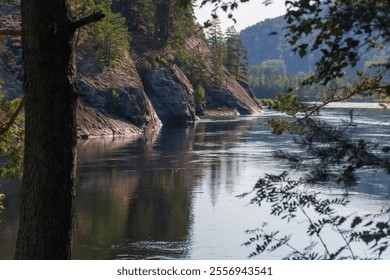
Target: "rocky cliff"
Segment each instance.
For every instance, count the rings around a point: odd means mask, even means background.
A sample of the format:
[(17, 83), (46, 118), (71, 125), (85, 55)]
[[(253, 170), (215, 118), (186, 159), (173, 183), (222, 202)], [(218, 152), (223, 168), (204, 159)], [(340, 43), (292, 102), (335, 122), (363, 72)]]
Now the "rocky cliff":
[[(197, 120), (194, 88), (182, 69), (176, 61), (156, 60), (159, 50), (145, 50), (141, 53), (133, 53), (131, 57), (128, 53), (124, 53), (120, 60), (112, 66), (103, 66), (86, 48), (77, 47), (78, 88), (82, 96), (79, 100), (77, 116), (78, 126), (78, 137), (83, 138), (102, 136), (128, 136), (158, 129), (164, 123), (192, 123)], [(255, 101), (249, 87), (239, 84), (225, 69), (223, 86), (219, 88), (206, 88), (206, 107), (203, 112), (210, 115), (217, 114), (251, 114), (261, 112), (260, 108)], [(0, 79), (4, 80), (3, 90), (10, 99), (22, 95), (22, 79), (23, 75), (22, 62), (21, 39), (17, 37), (2, 36), (0, 40)], [(19, 7), (14, 4), (0, 3), (0, 29), (20, 29), (20, 14)], [(205, 61), (210, 61), (210, 51), (207, 45), (200, 37), (193, 36), (188, 39), (186, 47), (189, 52), (195, 47), (201, 51)], [(173, 49), (171, 55), (175, 56)]]
[(197, 119), (195, 112), (194, 90), (190, 82), (180, 68), (175, 64), (164, 62), (153, 61), (154, 58), (150, 54), (142, 57), (142, 61), (138, 62), (138, 67), (143, 83), (145, 90), (153, 105), (153, 106), (163, 123), (172, 123), (172, 122), (185, 124), (194, 123)]
[[(78, 89), (82, 96), (77, 107), (78, 137), (83, 138), (106, 136), (129, 136), (160, 128), (161, 123), (144, 90), (142, 82), (131, 58), (127, 54), (113, 67), (103, 67), (86, 49), (78, 49), (77, 55), (78, 83)], [(22, 62), (21, 40), (19, 37), (3, 36), (0, 40), (0, 77), (4, 82), (3, 89), (9, 98), (14, 98), (22, 95), (22, 79), (23, 75)], [(18, 6), (14, 4), (0, 3), (0, 29), (20, 29), (20, 12)]]
[[(234, 115), (244, 115), (255, 114), (261, 112), (261, 109), (255, 100), (254, 95), (248, 85), (243, 82), (239, 82), (229, 73), (225, 67), (223, 67), (223, 81), (221, 86), (217, 88), (206, 88), (206, 107), (204, 111), (204, 115), (219, 115), (223, 114)], [(196, 36), (191, 36), (187, 41), (186, 47), (189, 52), (192, 52), (195, 48), (201, 54), (203, 59), (206, 63), (205, 67), (207, 67), (209, 72), (212, 72), (211, 67), (211, 61), (212, 61), (210, 49), (204, 40)]]

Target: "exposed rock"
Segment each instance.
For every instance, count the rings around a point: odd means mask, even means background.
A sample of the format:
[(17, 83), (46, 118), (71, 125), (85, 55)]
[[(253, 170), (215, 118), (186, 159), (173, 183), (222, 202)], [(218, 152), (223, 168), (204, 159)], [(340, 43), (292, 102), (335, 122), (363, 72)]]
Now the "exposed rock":
[(153, 130), (160, 127), (161, 123), (149, 99), (146, 95), (140, 78), (137, 71), (134, 63), (128, 56), (124, 55), (121, 60), (113, 67), (99, 67), (98, 64), (92, 56), (81, 50), (78, 56), (78, 87), (81, 94), (83, 95), (82, 100), (86, 105), (97, 109), (104, 114), (112, 118), (121, 120), (144, 130)]
[(256, 98), (256, 97), (253, 91), (250, 87), (249, 84), (240, 80), (237, 82), (243, 87), (250, 97), (251, 98), (255, 100)]
[[(78, 136), (82, 138), (101, 136), (112, 136), (116, 135), (125, 136), (140, 134), (148, 130), (159, 129), (161, 123), (144, 91), (141, 79), (138, 74), (133, 61), (125, 54), (115, 67), (103, 67), (85, 50), (79, 49), (77, 53), (78, 57), (78, 89), (83, 96), (80, 101), (77, 108)], [(22, 84), (23, 76), (21, 38), (8, 36), (0, 39), (0, 78), (5, 82), (2, 88), (10, 99), (23, 95)], [(0, 29), (20, 29), (20, 10), (18, 5), (5, 3), (0, 3)]]
[(94, 108), (87, 107), (80, 102), (79, 101), (77, 109), (77, 124), (78, 122), (77, 132), (78, 138), (85, 139), (93, 137), (112, 136), (122, 136), (127, 137), (143, 133), (142, 129), (130, 123), (121, 120), (108, 117)]
[(153, 68), (141, 68), (141, 75), (145, 90), (153, 105), (159, 118), (165, 123), (177, 122), (180, 123), (194, 123), (197, 119), (195, 112), (194, 90), (191, 84), (180, 68), (175, 65), (170, 66), (160, 63), (159, 67)]
[[(78, 109), (78, 135), (82, 138), (97, 136), (120, 135), (125, 136), (142, 133), (148, 130), (158, 129), (161, 125), (160, 119), (164, 122), (192, 123), (196, 121), (194, 90), (191, 83), (181, 69), (170, 61), (156, 61), (154, 52), (146, 49), (147, 53), (136, 59), (137, 63), (137, 69), (133, 60), (125, 53), (115, 67), (104, 67), (84, 48), (78, 48), (77, 52), (78, 82), (78, 89), (82, 95)], [(244, 84), (240, 85), (225, 69), (223, 88), (206, 89), (206, 106), (204, 114), (222, 114), (226, 115), (237, 114), (252, 114), (261, 111), (248, 86)], [(3, 89), (11, 99), (22, 95), (22, 79), (23, 73), (21, 43), (20, 38), (10, 37), (5, 37), (0, 40), (0, 78), (4, 80)], [(0, 3), (0, 28), (15, 29), (20, 29), (20, 13), (19, 6), (10, 1)], [(211, 54), (208, 46), (201, 37), (191, 36), (187, 42), (187, 49), (190, 53), (195, 48), (202, 53), (207, 63), (206, 67), (210, 68)], [(196, 113), (203, 114), (203, 108), (198, 107)]]
[[(236, 81), (223, 66), (223, 82), (221, 87), (217, 88), (206, 88), (206, 107), (203, 113), (205, 115), (226, 115), (253, 114), (261, 112), (261, 108), (256, 102), (254, 94), (246, 83)], [(211, 53), (209, 48), (202, 38), (192, 36), (187, 41), (187, 50), (191, 52), (192, 50), (197, 49), (203, 56), (205, 61), (209, 63), (206, 66), (211, 74)]]
[(225, 88), (215, 89), (206, 89), (206, 98), (207, 110), (205, 110), (204, 114), (207, 114), (208, 110), (217, 110), (222, 108), (231, 115), (232, 111), (237, 113), (239, 115), (248, 115), (258, 113), (262, 111), (260, 107), (255, 100), (237, 81), (230, 77), (226, 77), (225, 84)]

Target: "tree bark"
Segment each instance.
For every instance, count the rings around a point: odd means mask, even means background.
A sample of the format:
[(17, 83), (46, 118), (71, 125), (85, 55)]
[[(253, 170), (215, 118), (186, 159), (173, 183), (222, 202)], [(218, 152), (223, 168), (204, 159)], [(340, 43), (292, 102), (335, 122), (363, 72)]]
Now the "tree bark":
[(71, 243), (75, 187), (76, 139), (76, 102), (77, 98), (73, 44), (73, 35), (76, 29), (84, 24), (98, 20), (104, 16), (91, 17), (72, 23), (64, 0), (21, 0), (22, 18), (22, 40), (24, 73), (25, 133), (24, 172), (22, 182), (22, 203), (20, 221), (15, 254), (15, 259), (69, 259), (71, 255)]
[(21, 30), (5, 29), (1, 30), (0, 31), (0, 36), (21, 36)]

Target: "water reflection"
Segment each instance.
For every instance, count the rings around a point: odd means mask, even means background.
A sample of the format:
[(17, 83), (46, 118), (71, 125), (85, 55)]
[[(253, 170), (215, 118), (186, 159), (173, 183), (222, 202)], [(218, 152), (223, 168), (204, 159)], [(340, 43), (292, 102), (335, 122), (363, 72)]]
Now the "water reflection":
[(6, 194), (6, 198), (2, 201), (5, 208), (6, 209), (1, 212), (0, 217), (1, 222), (0, 223), (0, 259), (13, 259), (14, 255), (16, 240), (16, 234), (18, 229), (19, 223), (20, 197), (20, 182), (14, 181), (2, 180), (0, 183), (0, 192)]
[[(265, 114), (257, 117), (235, 117), (223, 119), (204, 119), (194, 127), (164, 127), (157, 133), (133, 139), (98, 139), (79, 142), (78, 147), (78, 169), (73, 258), (82, 259), (245, 259), (249, 252), (248, 248), (240, 246), (248, 237), (242, 231), (259, 226), (268, 219), (268, 212), (258, 208), (247, 206), (248, 201), (239, 200), (236, 196), (251, 189), (259, 178), (266, 173), (279, 173), (287, 167), (273, 159), (273, 152), (277, 149), (295, 150), (291, 136), (272, 136), (267, 121), (275, 114)], [(7, 209), (1, 214), (0, 233), (0, 259), (12, 259), (18, 224), (19, 204), (19, 182), (0, 182), (0, 192), (6, 193), (5, 205)], [(366, 209), (368, 204), (374, 212), (390, 198), (386, 175), (376, 174), (375, 178), (364, 176), (360, 185), (351, 191), (355, 209)], [(388, 127), (380, 112), (377, 116), (368, 114), (359, 119), (361, 127), (358, 133), (374, 140), (389, 141), (388, 135), (377, 136)], [(325, 118), (337, 121), (344, 112), (335, 110)], [(339, 188), (331, 189), (327, 186), (320, 189), (325, 193), (343, 193)], [(265, 256), (265, 258), (281, 258), (285, 255)]]
[[(193, 203), (196, 186), (207, 180), (211, 203), (215, 208), (221, 187), (225, 186), (224, 192), (233, 193), (233, 183), (240, 174), (241, 160), (237, 158), (237, 153), (227, 151), (235, 146), (240, 137), (254, 125), (253, 120), (249, 119), (245, 121), (211, 122), (200, 123), (196, 127), (176, 128), (169, 127), (163, 128), (159, 134), (131, 141), (124, 139), (107, 140), (107, 139), (81, 142), (79, 146), (78, 187), (76, 209), (76, 225), (73, 257), (83, 259), (103, 259), (122, 258), (131, 259), (154, 258), (189, 258), (191, 254), (194, 213)], [(204, 154), (208, 155), (205, 159)]]
[[(137, 141), (129, 141), (122, 139), (116, 139), (107, 144), (108, 139), (99, 145), (96, 139), (94, 144), (84, 144), (79, 153), (79, 186), (76, 212), (77, 216), (77, 222), (74, 254), (74, 258), (100, 258), (104, 259), (119, 258), (150, 258), (162, 257), (167, 255), (178, 258), (185, 258), (191, 218), (191, 201), (186, 187), (193, 185), (194, 175), (183, 168), (191, 161), (191, 156), (185, 156), (185, 151), (192, 150), (194, 127), (180, 129), (163, 129), (160, 134), (138, 139)], [(97, 152), (96, 145), (104, 149), (104, 153)], [(89, 147), (96, 151), (92, 156)], [(92, 159), (94, 163), (92, 168), (89, 163)]]

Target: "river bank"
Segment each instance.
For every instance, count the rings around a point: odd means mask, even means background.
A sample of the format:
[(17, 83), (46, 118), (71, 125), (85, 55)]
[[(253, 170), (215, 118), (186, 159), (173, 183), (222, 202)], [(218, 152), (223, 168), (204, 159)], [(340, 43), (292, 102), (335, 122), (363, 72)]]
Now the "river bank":
[[(332, 108), (349, 109), (387, 109), (390, 105), (390, 104), (382, 102), (335, 102), (328, 104), (324, 107), (328, 108)], [(306, 103), (309, 104), (319, 104), (321, 103), (311, 102)]]

